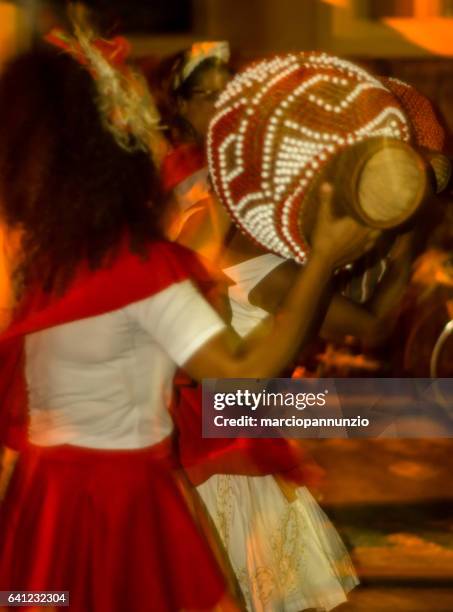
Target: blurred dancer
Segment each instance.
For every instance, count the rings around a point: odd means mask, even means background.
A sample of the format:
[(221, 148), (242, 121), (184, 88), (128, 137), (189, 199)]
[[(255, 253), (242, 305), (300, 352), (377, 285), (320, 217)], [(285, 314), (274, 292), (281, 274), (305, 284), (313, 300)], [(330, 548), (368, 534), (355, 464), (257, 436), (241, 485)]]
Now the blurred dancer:
[(107, 612), (209, 609), (228, 601), (224, 578), (187, 505), (192, 495), (176, 472), (170, 439), (173, 425), (166, 407), (176, 366), (183, 366), (193, 379), (217, 377), (265, 377), (277, 374), (305, 339), (335, 266), (355, 258), (374, 243), (374, 235), (350, 220), (334, 221), (329, 192), (325, 190), (310, 261), (298, 278), (271, 333), (245, 347), (204, 300), (191, 279), (202, 285), (206, 277), (188, 251), (161, 240), (158, 229), (159, 190), (148, 150), (157, 122), (142, 82), (117, 59), (125, 47), (118, 41), (95, 40), (91, 29), (75, 26), (76, 39), (61, 32), (49, 40), (61, 50), (50, 48), (31, 52), (13, 61), (0, 77), (0, 112), (5, 126), (0, 145), (1, 216), (8, 230), (21, 232), (20, 248), (13, 267), (13, 285), (16, 303), (14, 319), (2, 336), (1, 409), (20, 416), (26, 402), (29, 419), (27, 439), (0, 510), (0, 590), (69, 591), (73, 611)]
[[(236, 453), (232, 445), (225, 450), (223, 463), (218, 460), (219, 445), (215, 449), (212, 440), (200, 440), (200, 435), (187, 413), (196, 412), (197, 390), (184, 388), (180, 392), (183, 400), (174, 413), (180, 436), (181, 453), (218, 530), (245, 597), (248, 609), (259, 611), (298, 611), (306, 609), (329, 610), (345, 601), (347, 592), (358, 582), (346, 551), (337, 533), (306, 487), (299, 486), (308, 475), (304, 468), (305, 456), (293, 454), (301, 463), (296, 470), (290, 471), (292, 444), (281, 440), (267, 440), (247, 441), (257, 465), (236, 461)], [(171, 195), (168, 211), (166, 232), (168, 237), (188, 246), (216, 267), (228, 256), (229, 241), (236, 234), (229, 218), (214, 196), (210, 187), (204, 144), (210, 120), (214, 113), (214, 103), (229, 79), (227, 43), (199, 43), (177, 57), (173, 64), (165, 63), (160, 78), (169, 93), (166, 104), (161, 104), (174, 148), (162, 163), (163, 186)], [(232, 283), (229, 293), (235, 331), (243, 337), (251, 334), (263, 318), (247, 307), (240, 294), (248, 280), (258, 282), (260, 273), (254, 260), (222, 270)], [(260, 473), (260, 454), (274, 457), (274, 462)], [(264, 257), (266, 268), (273, 263), (280, 266), (282, 259), (267, 253)], [(243, 259), (258, 251), (245, 243), (245, 251), (240, 254)], [(197, 451), (201, 468), (194, 469)], [(165, 113), (166, 107), (173, 111)]]
[(162, 166), (162, 175), (165, 192), (173, 194), (166, 207), (165, 232), (168, 237), (188, 246), (211, 261), (215, 260), (221, 250), (225, 235), (232, 223), (223, 208), (214, 200), (208, 176), (205, 142), (209, 124), (215, 110), (215, 102), (230, 78), (231, 72), (228, 64), (230, 55), (228, 42), (206, 42), (195, 44), (189, 49), (163, 61), (154, 77), (157, 87), (159, 104), (169, 141), (173, 145)]

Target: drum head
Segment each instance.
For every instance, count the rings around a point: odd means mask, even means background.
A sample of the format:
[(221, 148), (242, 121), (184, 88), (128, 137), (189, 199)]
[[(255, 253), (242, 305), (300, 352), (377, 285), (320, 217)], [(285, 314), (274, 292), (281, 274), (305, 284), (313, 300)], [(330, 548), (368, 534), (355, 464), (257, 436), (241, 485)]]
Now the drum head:
[(428, 184), (426, 168), (422, 158), (410, 147), (398, 141), (386, 140), (376, 151), (371, 153), (358, 170), (357, 185), (357, 201), (358, 211), (364, 222), (371, 226), (379, 228), (387, 228), (396, 226), (404, 222), (412, 216), (422, 202), (427, 192)]

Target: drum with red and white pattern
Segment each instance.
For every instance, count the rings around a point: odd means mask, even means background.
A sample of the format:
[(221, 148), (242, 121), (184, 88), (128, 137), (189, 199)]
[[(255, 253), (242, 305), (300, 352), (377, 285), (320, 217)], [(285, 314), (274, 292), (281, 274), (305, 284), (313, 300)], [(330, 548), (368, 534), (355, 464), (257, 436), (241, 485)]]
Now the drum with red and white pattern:
[(429, 192), (429, 166), (412, 145), (441, 148), (444, 135), (431, 109), (429, 139), (423, 139), (424, 129), (413, 128), (418, 92), (398, 81), (378, 79), (362, 68), (348, 61), (322, 53), (294, 53), (263, 60), (243, 70), (231, 81), (217, 103), (217, 112), (211, 123), (208, 136), (209, 167), (215, 191), (241, 230), (266, 249), (300, 262), (305, 262), (311, 230), (315, 218), (320, 183), (327, 180), (334, 184), (336, 205), (369, 226), (382, 228), (394, 227), (411, 216)]

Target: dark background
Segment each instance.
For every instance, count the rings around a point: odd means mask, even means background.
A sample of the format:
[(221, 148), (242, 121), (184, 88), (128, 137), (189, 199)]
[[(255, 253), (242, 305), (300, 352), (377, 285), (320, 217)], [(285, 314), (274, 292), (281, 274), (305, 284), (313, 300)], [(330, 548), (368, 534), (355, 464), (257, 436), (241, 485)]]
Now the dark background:
[[(84, 4), (96, 12), (98, 24), (102, 29), (111, 33), (119, 32), (156, 34), (177, 33), (191, 32), (193, 20), (193, 0), (83, 0)], [(65, 0), (34, 0), (34, 10), (47, 9), (64, 20), (66, 4)]]

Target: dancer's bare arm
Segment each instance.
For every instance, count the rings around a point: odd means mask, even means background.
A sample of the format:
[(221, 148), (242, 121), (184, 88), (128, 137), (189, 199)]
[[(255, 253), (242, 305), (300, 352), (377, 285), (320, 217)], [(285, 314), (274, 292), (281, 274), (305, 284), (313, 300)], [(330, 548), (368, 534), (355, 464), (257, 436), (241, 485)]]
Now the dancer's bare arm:
[(312, 248), (308, 262), (303, 268), (299, 268), (295, 281), (275, 314), (271, 330), (267, 335), (254, 334), (248, 338), (246, 342), (241, 342), (233, 330), (227, 330), (210, 341), (198, 350), (185, 365), (186, 370), (193, 379), (212, 378), (255, 378), (275, 376), (288, 364), (308, 338), (320, 304), (330, 288), (330, 282), (334, 269), (338, 266), (355, 259), (372, 247), (378, 234), (348, 218), (337, 219), (333, 214), (330, 188), (324, 188), (322, 195), (319, 217), (312, 238)]
[[(373, 347), (383, 343), (392, 332), (395, 319), (394, 312), (400, 301), (409, 281), (413, 257), (412, 240), (412, 234), (408, 233), (399, 237), (391, 254), (388, 270), (379, 285), (373, 298), (365, 305), (360, 305), (337, 293), (332, 296), (319, 334), (326, 339), (342, 340), (345, 336), (353, 336), (359, 340), (366, 346)], [(250, 302), (271, 313), (276, 312), (283, 298), (289, 291), (298, 273), (297, 265), (290, 261), (286, 261), (276, 268), (251, 291), (249, 295)]]

